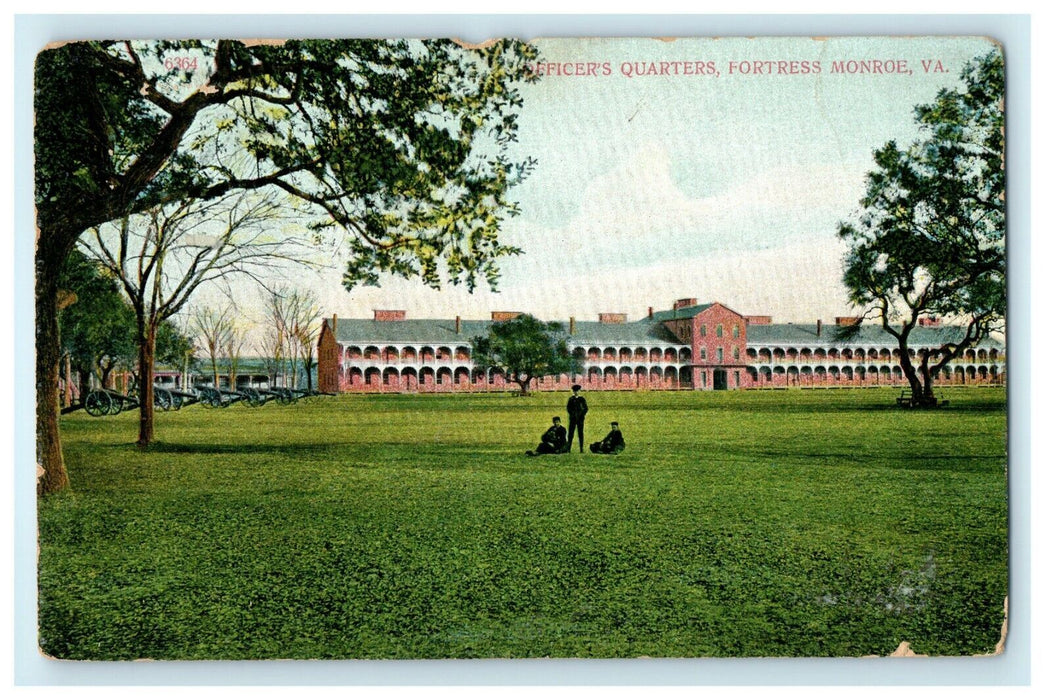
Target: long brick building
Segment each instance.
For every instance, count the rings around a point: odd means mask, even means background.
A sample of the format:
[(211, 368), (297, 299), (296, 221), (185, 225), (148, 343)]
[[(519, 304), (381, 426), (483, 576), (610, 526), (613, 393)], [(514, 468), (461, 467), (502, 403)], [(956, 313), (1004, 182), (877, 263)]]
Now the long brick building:
[[(562, 324), (570, 346), (582, 359), (581, 373), (537, 379), (534, 390), (567, 390), (575, 381), (590, 390), (686, 389), (707, 390), (796, 387), (897, 385), (906, 383), (899, 362), (897, 341), (876, 324), (862, 324), (860, 333), (850, 341), (836, 340), (835, 326), (854, 322), (852, 318), (837, 318), (834, 324), (774, 324), (769, 316), (744, 316), (718, 302), (701, 304), (692, 298), (677, 300), (669, 310), (651, 310), (643, 317), (631, 322), (624, 313), (604, 313), (595, 321), (570, 320)], [(474, 366), (471, 354), (471, 338), (487, 333), (491, 324), (517, 316), (517, 312), (493, 312), (490, 320), (436, 319), (409, 319), (403, 310), (376, 310), (373, 319), (326, 319), (319, 338), (318, 381), (320, 390), (338, 392), (438, 392), (506, 390), (509, 380), (498, 371)], [(944, 369), (937, 381), (941, 384), (978, 384), (1003, 383), (1005, 375), (1004, 345), (987, 338)], [(925, 347), (934, 348), (962, 336), (962, 328), (927, 319), (911, 333), (910, 355)]]

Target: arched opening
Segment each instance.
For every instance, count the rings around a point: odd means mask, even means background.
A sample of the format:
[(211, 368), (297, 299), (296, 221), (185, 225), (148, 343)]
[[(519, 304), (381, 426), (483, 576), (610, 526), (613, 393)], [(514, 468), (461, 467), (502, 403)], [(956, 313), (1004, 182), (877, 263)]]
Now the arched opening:
[(671, 389), (678, 388), (678, 373), (675, 367), (669, 367), (665, 369), (664, 375), (664, 379), (666, 387)]
[(397, 389), (399, 386), (399, 374), (397, 369), (393, 368), (387, 368), (383, 370), (382, 381), (385, 389)]
[(360, 360), (363, 356), (361, 348), (358, 346), (349, 346), (346, 351), (346, 359), (351, 361)]
[(380, 368), (371, 367), (366, 369), (365, 374), (365, 381), (367, 386), (371, 388), (380, 388), (382, 380)]
[(618, 357), (620, 363), (630, 362), (632, 359), (632, 349), (624, 347), (620, 348)]
[(664, 361), (667, 363), (675, 363), (677, 360), (677, 354), (675, 348), (666, 348), (664, 355)]
[(453, 383), (453, 373), (450, 367), (440, 367), (436, 374), (436, 385), (446, 389), (450, 388)]
[(382, 351), (381, 356), (382, 363), (389, 364), (396, 363), (399, 358), (399, 352), (397, 348), (393, 346), (385, 346)]
[[(690, 348), (681, 348), (678, 354), (679, 362), (684, 363), (691, 362), (692, 358), (692, 353)], [(682, 379), (681, 382), (682, 385)]]
[(454, 381), (457, 386), (461, 388), (469, 388), (471, 384), (471, 374), (467, 367), (459, 367), (455, 369), (454, 376)]
[(436, 354), (436, 361), (440, 363), (447, 363), (452, 361), (452, 351), (450, 347), (446, 346), (437, 347)]
[(603, 374), (604, 385), (612, 385), (616, 384), (617, 378), (617, 372), (616, 368), (608, 366), (604, 369)]
[(424, 364), (434, 364), (435, 360), (435, 350), (430, 346), (423, 346), (420, 351), (420, 362)]
[(420, 377), (419, 386), (424, 390), (432, 390), (435, 386), (435, 370), (430, 367), (424, 367), (420, 372)]
[(470, 347), (464, 346), (456, 346), (454, 353), (454, 358), (456, 362), (468, 362), (471, 358), (471, 351)]
[(602, 382), (602, 375), (601, 370), (597, 367), (589, 367), (587, 373), (587, 379), (589, 384), (594, 386)]
[(416, 370), (409, 368), (404, 368), (401, 373), (401, 384), (403, 388), (408, 391), (415, 391), (418, 384), (418, 378)]
[(404, 363), (409, 363), (416, 364), (418, 357), (416, 349), (412, 347), (404, 347), (401, 354), (401, 358)]
[(650, 363), (660, 363), (662, 360), (662, 352), (660, 348), (652, 348), (649, 353)]
[(375, 346), (367, 346), (364, 350), (364, 359), (367, 361), (378, 361), (380, 358), (380, 349)]
[(680, 369), (679, 374), (679, 386), (683, 388), (689, 388), (693, 386), (692, 369), (685, 367)]
[(364, 384), (364, 372), (359, 368), (355, 367), (350, 369), (349, 376), (350, 384), (352, 388), (361, 388)]
[(607, 347), (603, 349), (603, 355), (602, 359), (607, 362), (617, 361), (617, 350), (612, 347)]
[(587, 358), (589, 362), (596, 362), (600, 360), (601, 356), (601, 350), (597, 347), (589, 347), (587, 351)]
[(661, 368), (655, 367), (650, 370), (649, 377), (649, 383), (650, 387), (655, 388), (661, 387), (664, 385)]
[(648, 387), (648, 372), (646, 367), (640, 366), (635, 369), (635, 383), (637, 387)]
[(647, 362), (648, 358), (648, 353), (646, 348), (636, 348), (633, 357), (636, 362)]

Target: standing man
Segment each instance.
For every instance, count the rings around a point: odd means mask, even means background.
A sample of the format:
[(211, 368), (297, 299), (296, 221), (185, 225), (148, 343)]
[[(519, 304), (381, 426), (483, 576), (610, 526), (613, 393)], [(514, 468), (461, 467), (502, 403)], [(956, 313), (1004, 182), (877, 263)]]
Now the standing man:
[(569, 427), (566, 451), (569, 452), (572, 448), (572, 443), (576, 429), (579, 443), (580, 452), (583, 453), (584, 435), (584, 422), (585, 416), (588, 411), (587, 403), (584, 397), (580, 395), (581, 385), (575, 383), (572, 387), (573, 394), (569, 399), (567, 405), (567, 410), (569, 418)]

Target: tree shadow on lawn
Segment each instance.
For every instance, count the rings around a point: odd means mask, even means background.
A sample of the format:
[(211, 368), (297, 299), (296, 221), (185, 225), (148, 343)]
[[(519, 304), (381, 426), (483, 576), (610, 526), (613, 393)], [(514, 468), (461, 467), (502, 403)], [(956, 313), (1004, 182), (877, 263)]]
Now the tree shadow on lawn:
[(342, 448), (354, 447), (353, 445), (328, 442), (301, 444), (275, 443), (234, 443), (230, 444), (214, 443), (181, 443), (156, 441), (146, 448), (137, 448), (134, 444), (124, 443), (115, 443), (113, 447), (133, 447), (145, 453), (170, 454), (198, 454), (202, 455), (223, 454), (278, 454), (290, 456), (299, 456), (329, 453)]

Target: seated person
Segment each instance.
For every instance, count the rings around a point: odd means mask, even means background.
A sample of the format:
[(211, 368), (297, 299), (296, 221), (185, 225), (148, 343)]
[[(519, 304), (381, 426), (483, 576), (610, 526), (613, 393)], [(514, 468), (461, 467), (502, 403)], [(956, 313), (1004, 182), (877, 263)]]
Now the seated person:
[(595, 442), (590, 445), (590, 449), (592, 453), (603, 454), (617, 454), (621, 452), (625, 449), (625, 442), (617, 422), (611, 422), (611, 430), (605, 438), (600, 442)]
[(526, 451), (527, 456), (533, 456), (543, 454), (556, 454), (562, 452), (566, 444), (566, 429), (562, 426), (560, 417), (556, 416), (552, 418), (552, 426), (541, 436), (541, 442), (535, 450)]

